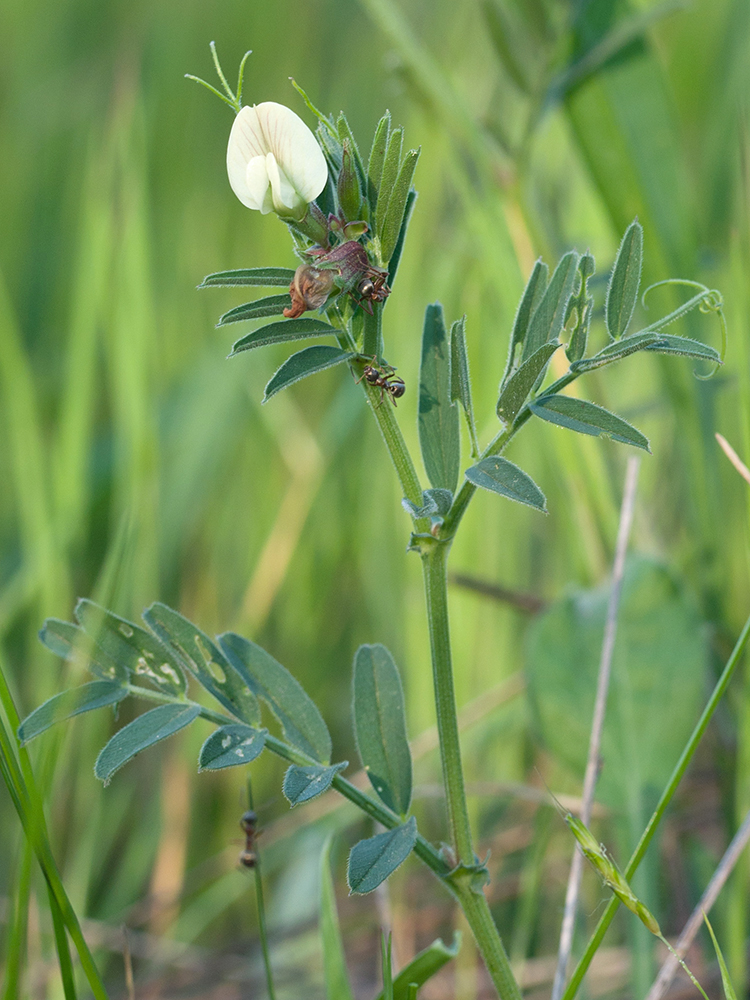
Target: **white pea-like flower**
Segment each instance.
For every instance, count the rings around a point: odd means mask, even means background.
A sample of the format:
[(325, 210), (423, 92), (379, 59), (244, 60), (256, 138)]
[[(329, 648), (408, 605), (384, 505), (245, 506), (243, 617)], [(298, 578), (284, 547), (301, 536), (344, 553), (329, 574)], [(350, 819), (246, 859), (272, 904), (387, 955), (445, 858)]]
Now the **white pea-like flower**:
[(303, 121), (290, 109), (274, 102), (265, 102), (251, 107), (244, 106), (237, 115), (230, 134), (227, 152), (227, 166), (229, 181), (233, 191), (244, 205), (265, 214), (274, 211), (282, 216), (301, 220), (306, 213), (308, 204), (320, 194), (326, 184), (328, 173), (326, 161), (314, 135)]

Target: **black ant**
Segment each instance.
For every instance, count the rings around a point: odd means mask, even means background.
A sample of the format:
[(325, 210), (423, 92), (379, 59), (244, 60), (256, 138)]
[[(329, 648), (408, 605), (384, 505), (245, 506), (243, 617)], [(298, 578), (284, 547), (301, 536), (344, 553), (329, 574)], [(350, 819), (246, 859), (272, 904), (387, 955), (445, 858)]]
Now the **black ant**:
[(257, 863), (257, 855), (255, 849), (255, 840), (259, 833), (257, 830), (257, 816), (255, 812), (251, 811), (247, 811), (243, 815), (240, 821), (240, 825), (246, 836), (246, 844), (239, 856), (239, 862), (244, 866), (248, 868), (254, 868)]
[(356, 380), (358, 385), (363, 379), (372, 387), (380, 387), (381, 393), (380, 406), (383, 401), (386, 390), (394, 406), (397, 406), (396, 400), (404, 395), (406, 388), (403, 379), (395, 375), (396, 368), (386, 364), (380, 365), (376, 364), (377, 357), (373, 355), (372, 362), (364, 367), (360, 379)]

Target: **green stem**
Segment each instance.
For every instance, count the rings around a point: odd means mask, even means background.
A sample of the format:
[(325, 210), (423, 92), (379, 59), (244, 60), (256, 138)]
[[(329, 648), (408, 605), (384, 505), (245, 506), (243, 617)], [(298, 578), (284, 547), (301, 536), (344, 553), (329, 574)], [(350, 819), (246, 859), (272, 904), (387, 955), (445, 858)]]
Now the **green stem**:
[(501, 1000), (521, 1000), (521, 992), (511, 969), (508, 957), (497, 929), (484, 893), (475, 891), (470, 886), (463, 886), (457, 893), (459, 901), (480, 952)]
[[(269, 1000), (276, 1000), (274, 987), (266, 922), (260, 860), (260, 855), (256, 850), (256, 856), (254, 871), (258, 924)], [(247, 784), (249, 809), (254, 810), (251, 780), (248, 774)]]
[[(624, 871), (625, 879), (630, 881), (640, 864), (652, 839), (714, 713), (730, 682), (750, 635), (750, 616), (746, 622), (729, 659), (695, 728), (677, 764), (646, 828)], [(562, 1000), (572, 1000), (619, 906), (619, 901), (615, 895), (608, 904), (571, 978)]]
[(74, 975), (69, 945), (65, 928), (64, 919), (52, 890), (48, 883), (48, 893), (53, 929), (65, 1000), (77, 1000)]
[(423, 545), (422, 563), (432, 657), (434, 690), (441, 759), (451, 837), (457, 860), (467, 866), (473, 866), (475, 861), (468, 815), (461, 758), (452, 665), (448, 611), (446, 563), (449, 546), (442, 541)]
[[(417, 473), (396, 418), (395, 408), (377, 386), (371, 386), (366, 380), (361, 383), (365, 389), (367, 398), (379, 427), (396, 472), (404, 497), (418, 506), (422, 506), (422, 489)], [(426, 531), (430, 528), (427, 519), (420, 519), (416, 524), (416, 531)]]

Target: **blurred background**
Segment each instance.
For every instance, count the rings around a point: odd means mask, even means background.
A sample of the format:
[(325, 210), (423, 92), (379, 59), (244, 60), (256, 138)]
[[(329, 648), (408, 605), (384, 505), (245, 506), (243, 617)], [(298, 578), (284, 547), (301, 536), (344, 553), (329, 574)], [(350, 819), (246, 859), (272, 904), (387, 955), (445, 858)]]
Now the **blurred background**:
[[(671, 2), (588, 0), (322, 0), (271, 4), (7, 0), (0, 11), (0, 621), (3, 664), (22, 716), (78, 677), (38, 643), (44, 617), (70, 618), (76, 596), (89, 596), (131, 619), (156, 598), (178, 608), (211, 633), (233, 629), (258, 641), (295, 674), (319, 704), (334, 736), (335, 759), (358, 761), (349, 719), (351, 657), (360, 642), (385, 642), (401, 667), (415, 752), (419, 826), (435, 842), (445, 836), (433, 726), (430, 664), (418, 558), (405, 552), (409, 523), (377, 429), (351, 377), (338, 367), (261, 405), (262, 387), (289, 350), (274, 347), (226, 361), (234, 330), (214, 330), (218, 315), (245, 299), (235, 290), (194, 290), (205, 274), (225, 268), (296, 264), (284, 225), (243, 208), (229, 190), (224, 164), (232, 112), (182, 74), (214, 79), (208, 44), (214, 38), (230, 81), (246, 48), (245, 102), (284, 102), (314, 124), (287, 78), (293, 76), (322, 110), (344, 110), (366, 156), (376, 122), (387, 107), (422, 153), (415, 180), (419, 197), (395, 288), (385, 316), (387, 357), (407, 382), (398, 418), (415, 452), (419, 343), (424, 305), (440, 299), (450, 321), (464, 313), (481, 442), (496, 433), (495, 402), (516, 305), (535, 258), (591, 249), (597, 259), (594, 347), (604, 346), (601, 304), (620, 236), (636, 214), (645, 228), (645, 284), (673, 276), (699, 280), (723, 293), (731, 338), (726, 364), (712, 380), (699, 381), (691, 361), (644, 354), (578, 382), (581, 392), (634, 422), (650, 438), (653, 455), (642, 462), (615, 690), (646, 707), (629, 724), (613, 709), (598, 832), (624, 864), (750, 608), (747, 490), (713, 439), (720, 430), (746, 460), (750, 452), (750, 110), (750, 7), (745, 0)], [(456, 584), (451, 591), (457, 687), (479, 854), (491, 849), (489, 897), (519, 974), (531, 995), (549, 996), (571, 846), (567, 830), (547, 801), (540, 774), (555, 792), (579, 795), (593, 682), (570, 697), (597, 654), (628, 450), (533, 421), (508, 452), (538, 482), (548, 498), (548, 518), (489, 494), (477, 495), (452, 554), (452, 571), (513, 592), (514, 602)], [(197, 749), (210, 730), (200, 722), (130, 764), (106, 789), (92, 775), (95, 756), (116, 725), (105, 711), (47, 733), (31, 750), (47, 796), (53, 848), (114, 997), (124, 994), (123, 924), (130, 929), (138, 997), (264, 995), (251, 881), (237, 866), (245, 775), (196, 775)], [(411, 859), (376, 897), (346, 898), (343, 874), (347, 845), (372, 831), (354, 812), (323, 800), (290, 813), (280, 791), (282, 763), (265, 755), (252, 768), (279, 996), (323, 997), (317, 869), (321, 843), (332, 828), (347, 956), (358, 997), (376, 995), (379, 929), (391, 925), (397, 962), (459, 926), (440, 887)], [(750, 673), (742, 667), (679, 796), (639, 886), (669, 934), (678, 933), (750, 802)], [(11, 801), (0, 787), (0, 956), (23, 949), (25, 996), (61, 996), (41, 878), (34, 874), (23, 940), (7, 934), (22, 880), (23, 839)], [(588, 996), (645, 994), (660, 956), (620, 913), (587, 981)], [(746, 858), (720, 897), (713, 920), (739, 990), (745, 992), (749, 899)], [(487, 986), (466, 935), (461, 954), (422, 995), (478, 997)], [(608, 895), (587, 871), (577, 953)], [(716, 317), (694, 314), (672, 331), (719, 345)], [(633, 320), (641, 324), (680, 298), (660, 291)], [(693, 967), (712, 981), (709, 950), (697, 949)]]

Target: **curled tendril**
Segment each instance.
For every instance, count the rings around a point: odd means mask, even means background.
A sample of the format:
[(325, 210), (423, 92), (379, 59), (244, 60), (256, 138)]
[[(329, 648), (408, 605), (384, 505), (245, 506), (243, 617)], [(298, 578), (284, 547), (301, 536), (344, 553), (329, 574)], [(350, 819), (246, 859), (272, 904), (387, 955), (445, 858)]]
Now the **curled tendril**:
[(247, 51), (240, 62), (236, 95), (230, 87), (221, 67), (216, 48), (216, 44), (212, 40), (210, 47), (213, 60), (216, 71), (225, 93), (223, 93), (203, 79), (191, 74), (185, 74), (185, 78), (195, 81), (207, 88), (237, 113), (241, 110), (241, 105), (243, 83), (245, 64), (252, 50)]
[(723, 295), (716, 289), (710, 289), (702, 283), (688, 279), (680, 279), (674, 278), (660, 281), (653, 284), (644, 290), (641, 301), (644, 309), (648, 309), (645, 299), (649, 292), (658, 287), (668, 285), (679, 285), (698, 289), (699, 293), (668, 316), (664, 325), (675, 320), (692, 309), (697, 307), (702, 314), (714, 313), (718, 315), (721, 331), (721, 347), (718, 360), (711, 371), (704, 376), (694, 370), (694, 376), (701, 380), (707, 380), (713, 377), (724, 361), (727, 345), (727, 326), (723, 308)]

